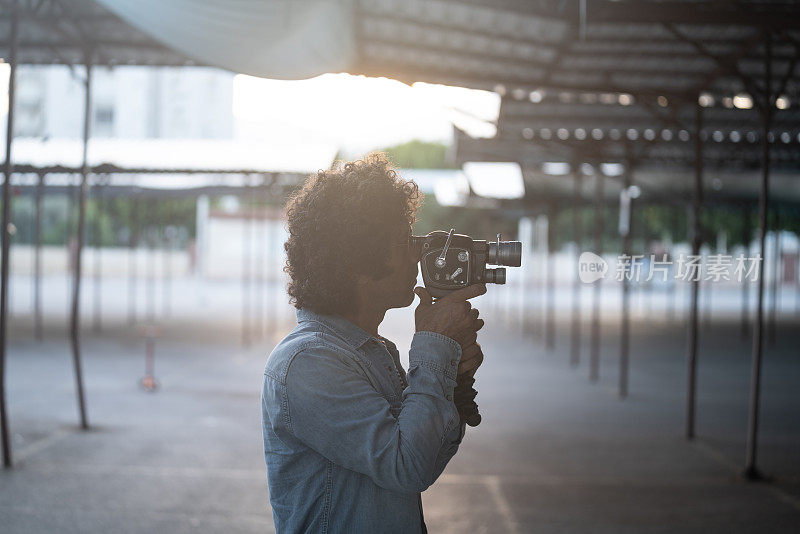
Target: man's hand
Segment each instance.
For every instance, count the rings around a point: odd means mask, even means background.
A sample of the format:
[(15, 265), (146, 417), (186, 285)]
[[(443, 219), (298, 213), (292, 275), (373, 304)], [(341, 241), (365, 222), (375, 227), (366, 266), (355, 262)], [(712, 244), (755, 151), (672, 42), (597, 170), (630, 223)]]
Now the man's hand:
[(473, 387), (475, 382), (473, 370), (457, 376), (457, 384), (454, 390), (453, 399), (460, 418), (460, 423), (475, 427), (481, 422), (481, 417), (475, 399), (477, 392)]
[(478, 343), (474, 343), (462, 349), (462, 354), (458, 369), (458, 376), (467, 374), (470, 377), (474, 377), (475, 373), (484, 360), (484, 356), (480, 346)]
[(471, 307), (468, 299), (476, 297), (486, 292), (486, 284), (475, 284), (451, 293), (433, 303), (432, 298), (424, 287), (417, 287), (414, 291), (420, 297), (420, 302), (416, 309), (415, 314), (416, 331), (429, 331), (441, 334), (457, 341), (462, 346), (462, 361), (464, 361), (463, 350), (468, 347), (476, 344), (477, 331), (484, 326), (484, 321), (478, 318), (479, 314), (478, 310)]
[(478, 368), (483, 361), (484, 357), (479, 344), (475, 343), (462, 350), (462, 356), (458, 371), (457, 381), (457, 385), (454, 391), (454, 402), (459, 414), (461, 424), (465, 423), (473, 427), (479, 425), (481, 418), (475, 399), (477, 392), (474, 388), (475, 381), (474, 376)]

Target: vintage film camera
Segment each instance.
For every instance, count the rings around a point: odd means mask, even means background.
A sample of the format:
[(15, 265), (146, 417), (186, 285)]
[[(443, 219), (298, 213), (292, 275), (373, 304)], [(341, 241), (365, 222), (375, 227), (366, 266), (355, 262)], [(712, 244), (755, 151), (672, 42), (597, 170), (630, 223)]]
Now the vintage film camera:
[[(451, 227), (450, 232), (434, 231), (425, 236), (412, 236), (412, 245), (421, 251), (420, 260), (424, 283), (430, 295), (435, 298), (440, 298), (451, 292), (476, 283), (488, 283), (505, 284), (507, 271), (503, 268), (486, 268), (490, 265), (521, 267), (522, 243), (518, 241), (502, 241), (500, 233), (496, 241), (474, 240), (467, 235), (455, 234)], [(463, 415), (467, 425), (474, 427), (481, 423), (481, 419), (475, 399), (477, 392), (473, 387), (475, 379), (466, 375), (458, 377), (454, 394), (459, 413)]]
[(506, 268), (486, 268), (490, 265), (521, 267), (522, 243), (518, 241), (502, 241), (499, 233), (496, 241), (474, 240), (466, 235), (454, 233), (454, 228), (448, 232), (434, 231), (425, 236), (412, 236), (412, 243), (421, 253), (420, 262), (425, 287), (433, 298), (440, 298), (452, 291), (477, 283), (487, 283), (506, 284)]

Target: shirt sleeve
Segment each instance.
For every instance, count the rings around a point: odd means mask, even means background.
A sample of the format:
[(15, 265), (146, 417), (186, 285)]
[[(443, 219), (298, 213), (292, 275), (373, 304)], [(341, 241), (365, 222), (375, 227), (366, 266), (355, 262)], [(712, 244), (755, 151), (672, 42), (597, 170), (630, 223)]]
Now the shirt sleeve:
[(442, 446), (437, 457), (434, 476), (434, 480), (438, 479), (452, 457), (456, 454), (465, 433), (466, 423), (461, 423), (454, 426), (446, 435)]
[(452, 398), (457, 368), (461, 353), (459, 344), (448, 337), (431, 332), (417, 332), (413, 339), (409, 356), (408, 386), (403, 392), (401, 413), (397, 418), (392, 416), (388, 402), (373, 386), (350, 356), (328, 346), (316, 346), (302, 350), (292, 359), (285, 381), (286, 419), (290, 432), (298, 439), (336, 464), (367, 475), (379, 486), (398, 492), (414, 493), (423, 491), (433, 483), (440, 473), (441, 453), (447, 436), (459, 428), (459, 417)]

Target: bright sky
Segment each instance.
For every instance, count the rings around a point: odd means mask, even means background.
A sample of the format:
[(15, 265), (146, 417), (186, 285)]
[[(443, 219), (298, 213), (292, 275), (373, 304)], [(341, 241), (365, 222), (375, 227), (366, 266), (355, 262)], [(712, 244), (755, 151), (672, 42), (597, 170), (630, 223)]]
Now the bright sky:
[[(239, 139), (253, 141), (275, 139), (277, 134), (284, 140), (314, 140), (339, 146), (346, 155), (355, 155), (372, 149), (384, 147), (415, 139), (451, 143), (454, 124), (474, 137), (493, 137), (500, 104), (499, 96), (492, 92), (416, 82), (411, 86), (386, 78), (372, 78), (342, 74), (325, 74), (312, 79), (296, 81), (273, 80), (241, 75), (234, 76), (233, 107)], [(8, 65), (0, 61), (0, 94), (7, 93)], [(7, 111), (7, 97), (0, 100), (0, 116)]]
[(289, 137), (299, 136), (334, 142), (350, 155), (415, 139), (451, 142), (453, 123), (475, 136), (490, 137), (494, 135), (499, 106), (499, 96), (491, 92), (419, 83), (410, 86), (388, 78), (370, 78), (345, 74), (326, 74), (309, 80), (295, 81), (272, 80), (239, 75), (234, 78), (233, 112), (237, 120), (237, 137), (251, 139), (268, 136), (267, 131), (281, 128)]

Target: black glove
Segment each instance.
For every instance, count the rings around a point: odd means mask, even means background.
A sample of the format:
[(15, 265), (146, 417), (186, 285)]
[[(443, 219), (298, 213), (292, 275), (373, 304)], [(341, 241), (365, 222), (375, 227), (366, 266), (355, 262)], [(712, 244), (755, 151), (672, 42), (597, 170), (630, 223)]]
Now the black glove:
[(477, 391), (473, 387), (475, 381), (474, 377), (467, 373), (458, 376), (453, 398), (460, 417), (461, 421), (472, 427), (477, 426), (481, 421), (481, 416), (479, 413), (477, 404), (474, 400), (477, 395)]

